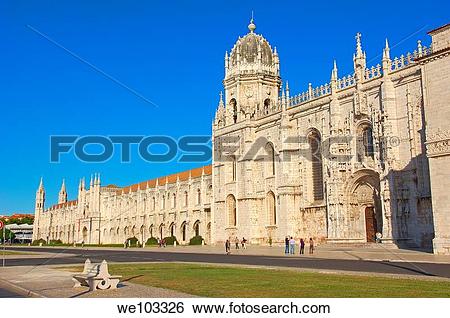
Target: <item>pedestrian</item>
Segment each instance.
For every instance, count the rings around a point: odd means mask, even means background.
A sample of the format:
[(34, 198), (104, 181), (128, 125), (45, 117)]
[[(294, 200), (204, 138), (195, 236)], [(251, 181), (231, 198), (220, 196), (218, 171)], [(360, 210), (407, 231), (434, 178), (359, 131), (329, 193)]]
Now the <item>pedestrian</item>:
[(225, 248), (227, 256), (229, 253), (230, 255), (230, 241), (228, 238), (225, 243)]
[(305, 242), (302, 237), (300, 240), (300, 253), (301, 255), (304, 254)]
[(242, 249), (246, 249), (246, 243), (247, 241), (244, 236), (241, 242), (242, 248)]
[(314, 250), (314, 242), (312, 238), (310, 238), (309, 241), (309, 254), (313, 254)]
[(289, 254), (289, 238), (290, 237), (286, 236), (285, 241), (285, 254)]
[(295, 250), (295, 241), (291, 235), (289, 242), (290, 246), (290, 254), (294, 254)]
[(236, 235), (235, 242), (235, 247), (238, 251), (239, 247), (239, 242), (240, 242), (237, 236)]

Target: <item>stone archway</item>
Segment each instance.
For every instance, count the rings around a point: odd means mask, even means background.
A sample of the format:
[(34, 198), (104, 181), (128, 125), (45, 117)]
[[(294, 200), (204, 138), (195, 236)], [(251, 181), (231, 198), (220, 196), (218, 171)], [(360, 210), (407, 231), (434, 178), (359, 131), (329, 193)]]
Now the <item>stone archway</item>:
[(348, 184), (347, 192), (348, 202), (348, 206), (346, 218), (347, 228), (340, 228), (345, 233), (338, 233), (338, 235), (344, 235), (348, 238), (354, 238), (362, 241), (371, 242), (375, 242), (375, 236), (377, 232), (382, 233), (383, 224), (382, 213), (382, 209), (380, 197), (380, 182), (378, 173), (369, 169), (363, 169), (354, 174)]

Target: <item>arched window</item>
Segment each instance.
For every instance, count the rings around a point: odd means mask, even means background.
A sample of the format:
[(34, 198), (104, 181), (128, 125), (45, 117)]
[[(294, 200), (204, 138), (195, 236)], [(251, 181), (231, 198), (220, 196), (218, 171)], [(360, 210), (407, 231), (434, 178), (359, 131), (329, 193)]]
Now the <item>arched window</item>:
[(311, 153), (311, 162), (312, 184), (312, 194), (313, 200), (323, 200), (323, 176), (322, 165), (321, 142), (321, 138), (319, 132), (314, 130), (308, 136), (308, 141)]
[(265, 99), (264, 102), (264, 114), (267, 114), (265, 115), (269, 114), (270, 108), (270, 99)]
[(201, 204), (201, 190), (199, 189), (197, 189), (197, 204)]
[(183, 222), (181, 226), (182, 237), (182, 241), (186, 241), (186, 229), (187, 225), (186, 222)]
[(273, 145), (271, 143), (267, 143), (265, 147), (266, 153), (267, 154), (266, 159), (266, 164), (267, 170), (266, 168), (267, 176), (274, 176), (275, 174), (275, 153)]
[(153, 231), (154, 225), (152, 225), (154, 224), (150, 225), (149, 230), (150, 237), (153, 237)]
[(195, 236), (199, 236), (200, 234), (200, 222), (198, 219), (194, 224), (194, 230)]
[(176, 208), (176, 195), (177, 194), (173, 193), (172, 198), (173, 198), (172, 207), (175, 208)]
[(358, 137), (357, 140), (357, 158), (359, 162), (363, 162), (365, 157), (369, 157), (373, 158), (374, 156), (373, 132), (371, 125), (367, 123), (364, 123), (359, 126), (357, 130)]
[(271, 191), (270, 190), (267, 194), (266, 199), (266, 209), (268, 217), (269, 225), (276, 225), (277, 221), (276, 214), (276, 207), (275, 196), (273, 192)]
[(161, 222), (159, 229), (160, 239), (164, 238), (163, 235), (164, 224), (162, 223)]
[(184, 206), (187, 207), (188, 205), (188, 191), (185, 191), (184, 194)]
[(170, 234), (170, 236), (173, 236), (171, 237), (175, 236), (175, 224), (173, 223), (171, 223), (169, 228)]
[(230, 106), (232, 107), (233, 115), (233, 122), (236, 123), (237, 123), (238, 115), (237, 105), (236, 98), (235, 100), (234, 98), (230, 100)]
[(227, 197), (226, 201), (227, 205), (228, 216), (228, 220), (229, 226), (237, 226), (237, 216), (236, 205), (236, 201), (235, 197), (231, 194)]

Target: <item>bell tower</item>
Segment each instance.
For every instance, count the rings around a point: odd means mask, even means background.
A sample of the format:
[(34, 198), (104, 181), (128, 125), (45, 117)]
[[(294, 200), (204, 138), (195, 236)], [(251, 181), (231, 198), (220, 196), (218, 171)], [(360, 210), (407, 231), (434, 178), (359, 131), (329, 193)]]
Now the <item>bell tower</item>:
[(249, 32), (244, 36), (239, 38), (229, 54), (225, 53), (225, 77), (223, 81), (225, 91), (224, 102), (224, 109), (217, 113), (223, 118), (217, 118), (223, 126), (227, 126), (256, 117), (258, 113), (269, 112), (271, 108), (275, 108), (278, 102), (281, 83), (278, 52), (277, 54), (276, 48), (272, 49), (268, 41), (261, 35), (255, 33), (256, 26), (252, 17), (248, 28)]

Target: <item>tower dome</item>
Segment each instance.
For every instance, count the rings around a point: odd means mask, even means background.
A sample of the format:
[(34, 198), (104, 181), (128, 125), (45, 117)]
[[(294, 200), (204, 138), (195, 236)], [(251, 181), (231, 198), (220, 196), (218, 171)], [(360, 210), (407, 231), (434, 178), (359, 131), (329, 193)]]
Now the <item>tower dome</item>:
[(262, 64), (268, 65), (272, 65), (273, 61), (273, 54), (272, 49), (268, 41), (261, 35), (255, 33), (256, 26), (252, 19), (248, 26), (249, 32), (243, 37), (238, 39), (238, 40), (232, 49), (230, 55), (230, 66), (233, 67), (240, 63), (245, 64), (249, 64), (256, 63), (260, 60)]

